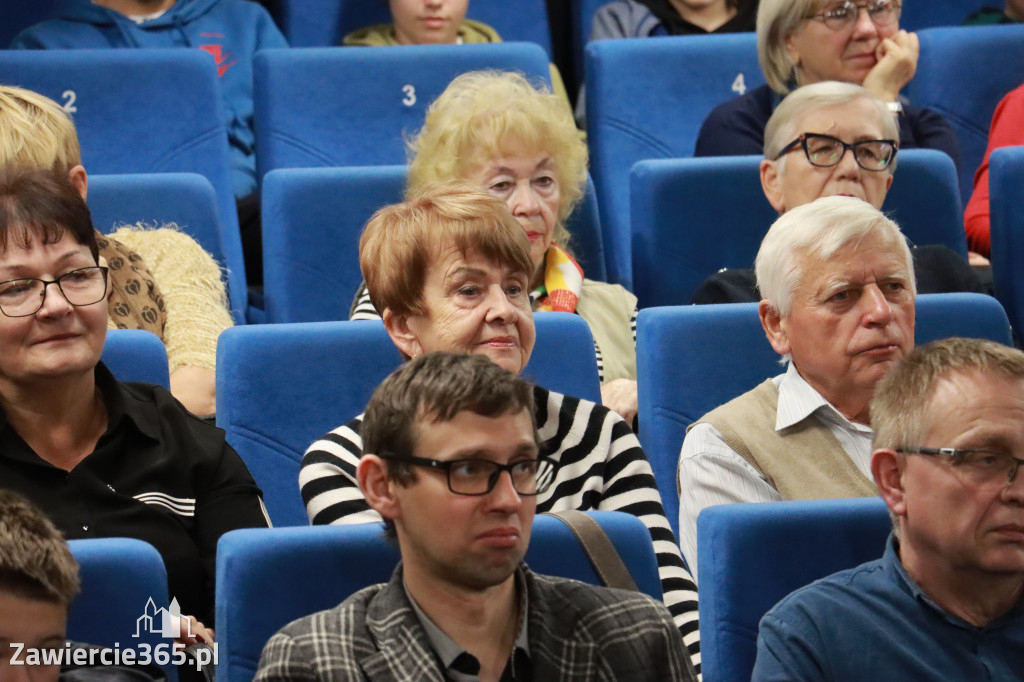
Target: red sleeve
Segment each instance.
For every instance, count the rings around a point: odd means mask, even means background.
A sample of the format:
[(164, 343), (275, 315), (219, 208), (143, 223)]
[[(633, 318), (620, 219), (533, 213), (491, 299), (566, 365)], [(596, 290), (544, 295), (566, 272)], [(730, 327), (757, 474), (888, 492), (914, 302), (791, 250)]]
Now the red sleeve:
[(990, 130), (989, 141), (983, 161), (975, 174), (972, 195), (966, 207), (964, 217), (965, 227), (969, 249), (988, 257), (990, 253), (989, 166), (989, 158), (993, 149), (1024, 144), (1024, 85), (1010, 92), (999, 104), (995, 110)]

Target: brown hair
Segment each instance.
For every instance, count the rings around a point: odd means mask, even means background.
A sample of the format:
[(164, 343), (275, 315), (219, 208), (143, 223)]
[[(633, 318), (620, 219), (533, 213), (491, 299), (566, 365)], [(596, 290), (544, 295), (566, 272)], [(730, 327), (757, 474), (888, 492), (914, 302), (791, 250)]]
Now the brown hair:
[(64, 538), (40, 509), (14, 491), (0, 489), (0, 590), (26, 599), (68, 606), (79, 591), (78, 567)]
[(445, 184), (426, 188), (403, 202), (379, 210), (371, 218), (360, 239), (360, 267), (374, 306), (381, 314), (388, 308), (395, 314), (423, 314), (423, 288), (428, 268), (440, 250), (453, 243), (463, 254), (474, 248), (489, 260), (522, 273), (529, 282), (533, 272), (527, 235), (501, 200), (466, 184)]
[(98, 260), (99, 251), (89, 209), (76, 188), (72, 184), (65, 173), (54, 170), (7, 165), (0, 167), (0, 253), (5, 253), (12, 243), (27, 248), (34, 235), (40, 235), (44, 244), (57, 243), (67, 232), (77, 244), (88, 247), (94, 259)]

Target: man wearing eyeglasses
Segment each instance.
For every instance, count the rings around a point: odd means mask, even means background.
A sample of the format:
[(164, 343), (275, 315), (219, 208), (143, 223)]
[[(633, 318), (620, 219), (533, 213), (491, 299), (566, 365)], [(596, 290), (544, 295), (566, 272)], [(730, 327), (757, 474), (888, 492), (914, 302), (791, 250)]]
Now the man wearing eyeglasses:
[(898, 140), (901, 148), (929, 148), (945, 152), (959, 165), (959, 149), (955, 133), (944, 116), (932, 110), (913, 106), (899, 94), (916, 72), (919, 51), (918, 36), (898, 28), (903, 2), (893, 0), (760, 0), (757, 20), (758, 58), (767, 83), (716, 107), (703, 123), (695, 147), (695, 156), (760, 154), (765, 140), (765, 126), (773, 111), (797, 88), (826, 81), (840, 81), (864, 86), (898, 115)]
[(646, 596), (533, 574), (522, 562), (529, 540), (538, 495), (554, 481), (555, 464), (542, 455), (533, 415), (533, 387), (482, 355), (436, 352), (414, 358), (383, 381), (368, 404), (362, 425), (365, 453), (357, 468), (358, 485), (369, 505), (383, 517), (387, 535), (397, 540), (402, 560), (388, 584), (365, 588), (333, 609), (293, 622), (274, 636), (263, 651), (257, 681), (304, 679), (361, 680), (564, 680), (696, 680), (668, 609)]
[(697, 567), (696, 521), (701, 509), (718, 504), (876, 495), (870, 472), (872, 428), (868, 405), (877, 382), (913, 347), (916, 284), (911, 254), (899, 227), (874, 207), (857, 197), (829, 196), (789, 210), (770, 227), (754, 261), (757, 284), (762, 297), (757, 310), (768, 341), (788, 365), (786, 371), (708, 413), (689, 428), (680, 454), (680, 546), (691, 572)]
[(915, 350), (879, 383), (871, 406), (875, 435), (871, 471), (893, 519), (893, 531), (882, 558), (817, 582), (786, 597), (761, 620), (754, 680), (761, 682), (780, 680), (1024, 680), (1024, 476), (1018, 475), (1024, 452), (1024, 353), (986, 340), (948, 339)]

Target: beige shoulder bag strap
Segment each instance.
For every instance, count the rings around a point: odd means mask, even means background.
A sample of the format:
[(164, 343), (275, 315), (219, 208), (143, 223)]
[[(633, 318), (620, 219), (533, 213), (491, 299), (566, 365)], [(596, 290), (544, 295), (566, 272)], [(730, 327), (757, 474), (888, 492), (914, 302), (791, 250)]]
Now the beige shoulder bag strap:
[(595, 520), (584, 512), (572, 510), (557, 512), (547, 512), (546, 515), (556, 517), (569, 526), (580, 542), (590, 562), (605, 586), (633, 591), (639, 590), (628, 569), (605, 532)]

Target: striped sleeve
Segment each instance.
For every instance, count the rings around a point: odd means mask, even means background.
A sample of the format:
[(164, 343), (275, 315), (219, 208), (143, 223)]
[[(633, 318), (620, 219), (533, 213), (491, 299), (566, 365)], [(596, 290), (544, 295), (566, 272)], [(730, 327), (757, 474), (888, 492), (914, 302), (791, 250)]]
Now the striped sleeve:
[(367, 288), (365, 282), (361, 282), (360, 286), (355, 295), (350, 311), (350, 320), (378, 320), (382, 318), (374, 306)]
[(548, 455), (560, 462), (554, 485), (538, 499), (538, 511), (586, 510), (615, 510), (630, 513), (640, 518), (649, 529), (657, 558), (665, 603), (690, 652), (695, 668), (700, 671), (700, 652), (696, 585), (683, 563), (679, 548), (665, 514), (650, 465), (635, 435), (622, 418), (606, 408), (589, 401), (559, 394), (537, 387), (535, 391), (538, 430)]
[(300, 491), (311, 523), (315, 525), (377, 522), (382, 521), (380, 515), (369, 507), (357, 485), (356, 470), (362, 454), (362, 440), (359, 431), (362, 420), (362, 414), (344, 425), (335, 429), (312, 444), (304, 454), (299, 476)]

